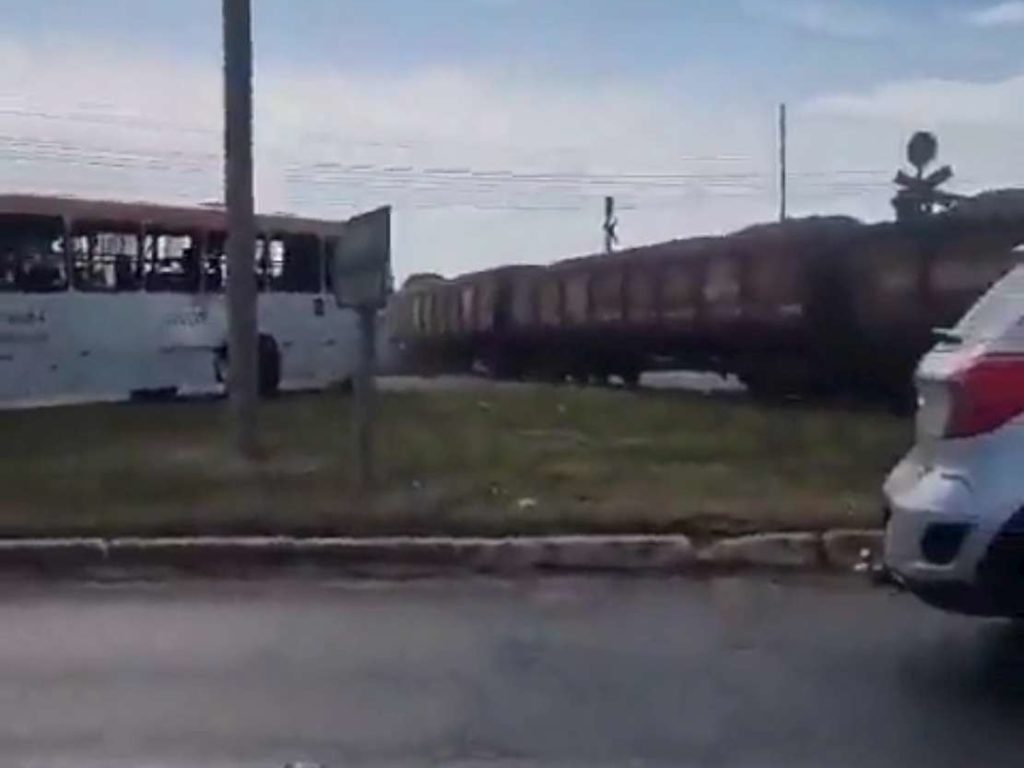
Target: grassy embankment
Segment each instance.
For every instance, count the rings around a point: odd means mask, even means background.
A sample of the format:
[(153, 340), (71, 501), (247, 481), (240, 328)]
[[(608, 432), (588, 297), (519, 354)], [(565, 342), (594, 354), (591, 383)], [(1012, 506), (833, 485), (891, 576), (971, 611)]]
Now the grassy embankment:
[(380, 489), (373, 499), (360, 501), (352, 493), (348, 416), (349, 400), (337, 394), (286, 398), (264, 405), (260, 415), (267, 456), (254, 470), (237, 464), (227, 449), (223, 403), (100, 406), (0, 413), (0, 535), (337, 533), (344, 534), (437, 533), (470, 534), (631, 531), (679, 531), (699, 536), (759, 530), (877, 525), (878, 489), (885, 472), (909, 442), (910, 423), (885, 414), (798, 406), (764, 408), (739, 399), (672, 394), (541, 388), (512, 390), (387, 393), (380, 397)]

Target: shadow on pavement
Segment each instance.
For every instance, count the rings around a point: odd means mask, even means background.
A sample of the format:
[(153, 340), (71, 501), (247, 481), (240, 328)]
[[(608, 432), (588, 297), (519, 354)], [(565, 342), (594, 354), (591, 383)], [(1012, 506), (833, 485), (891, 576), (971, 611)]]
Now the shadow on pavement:
[(967, 722), (994, 724), (1005, 717), (1017, 722), (1024, 713), (1024, 624), (992, 620), (976, 627), (974, 631), (956, 635), (923, 647), (919, 656), (906, 660), (904, 682), (925, 709), (938, 708), (947, 716), (953, 711)]

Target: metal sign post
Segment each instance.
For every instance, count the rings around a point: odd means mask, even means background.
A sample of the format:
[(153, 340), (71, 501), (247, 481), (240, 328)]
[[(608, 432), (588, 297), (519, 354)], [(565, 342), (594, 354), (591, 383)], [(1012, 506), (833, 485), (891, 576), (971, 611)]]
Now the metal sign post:
[(359, 366), (354, 384), (353, 425), (355, 448), (356, 474), (360, 490), (365, 491), (372, 488), (375, 481), (373, 427), (375, 392), (375, 348), (376, 308), (361, 306), (357, 308), (359, 333)]
[(358, 317), (359, 335), (359, 362), (354, 381), (353, 428), (357, 483), (361, 493), (371, 489), (375, 480), (373, 441), (376, 334), (377, 313), (386, 303), (390, 281), (390, 208), (385, 207), (356, 217), (348, 221), (341, 239), (335, 250), (332, 265), (332, 282), (338, 306), (355, 309)]

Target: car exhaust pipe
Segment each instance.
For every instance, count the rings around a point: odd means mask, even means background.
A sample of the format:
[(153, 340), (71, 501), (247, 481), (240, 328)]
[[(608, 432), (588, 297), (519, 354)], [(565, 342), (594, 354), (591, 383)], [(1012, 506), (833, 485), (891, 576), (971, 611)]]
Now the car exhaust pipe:
[(890, 587), (902, 592), (908, 590), (905, 581), (899, 574), (885, 566), (883, 563), (874, 563), (869, 567), (868, 572), (869, 578), (872, 585), (878, 587)]

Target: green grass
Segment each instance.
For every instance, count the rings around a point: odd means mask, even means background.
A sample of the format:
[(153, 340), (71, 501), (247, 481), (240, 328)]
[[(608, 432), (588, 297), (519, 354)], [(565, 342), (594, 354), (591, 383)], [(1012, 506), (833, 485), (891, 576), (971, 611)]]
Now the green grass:
[(0, 535), (309, 533), (370, 534), (411, 533), (486, 534), (603, 531), (681, 531), (699, 536), (746, 531), (878, 524), (879, 482), (910, 440), (910, 424), (887, 414), (797, 407), (763, 408), (740, 400), (596, 390), (528, 388), (507, 390), (389, 393), (380, 395), (379, 490), (372, 498), (359, 500), (353, 493), (348, 399), (338, 394), (286, 398), (261, 406), (260, 423), (266, 459), (251, 467), (230, 457), (224, 403), (100, 406), (0, 413)]

